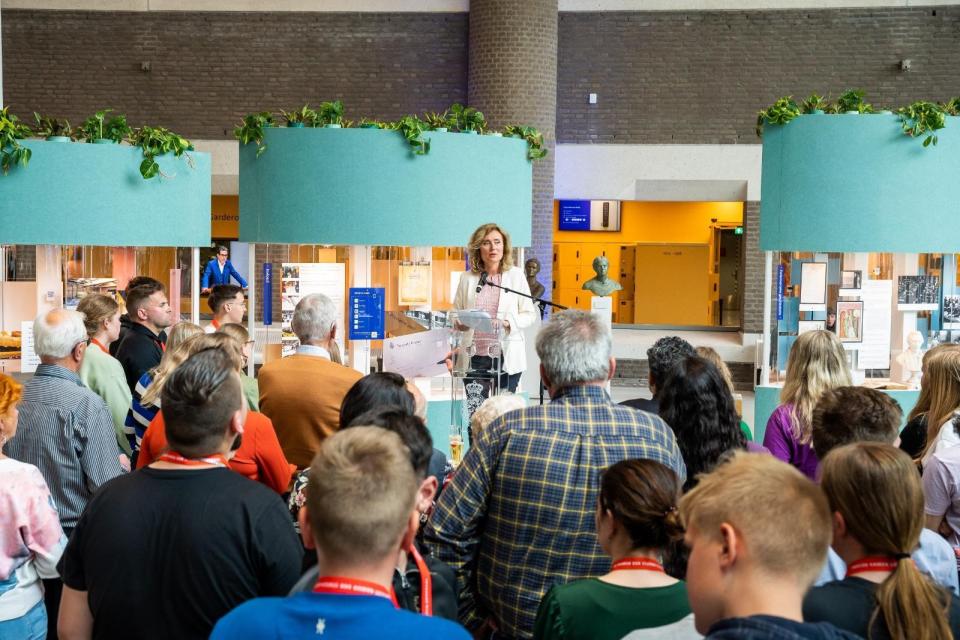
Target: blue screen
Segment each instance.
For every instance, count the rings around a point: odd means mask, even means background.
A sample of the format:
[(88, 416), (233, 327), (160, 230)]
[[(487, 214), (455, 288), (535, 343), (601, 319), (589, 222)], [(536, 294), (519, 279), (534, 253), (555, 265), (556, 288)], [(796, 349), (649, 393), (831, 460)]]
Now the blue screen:
[(558, 230), (563, 231), (590, 231), (590, 219), (591, 201), (587, 200), (561, 200), (559, 203), (559, 221)]

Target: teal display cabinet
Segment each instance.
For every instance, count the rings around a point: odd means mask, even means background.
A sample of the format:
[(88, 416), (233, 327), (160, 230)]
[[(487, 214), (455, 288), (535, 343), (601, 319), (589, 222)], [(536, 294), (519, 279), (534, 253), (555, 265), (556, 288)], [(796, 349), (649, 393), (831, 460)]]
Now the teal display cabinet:
[(163, 176), (144, 181), (139, 172), (143, 152), (129, 145), (27, 140), (21, 143), (33, 152), (29, 165), (13, 167), (7, 175), (0, 175), (0, 244), (127, 246), (207, 246), (211, 240), (211, 160), (209, 154), (192, 151), (179, 159), (169, 155), (157, 157)]
[(495, 222), (508, 231), (515, 247), (531, 246), (532, 206), (532, 165), (528, 158), (525, 140), (504, 137), (443, 132), (426, 132), (431, 147), (428, 155), (414, 155), (404, 138), (396, 131), (360, 128), (268, 128), (264, 130), (266, 149), (258, 158), (254, 143), (240, 147), (240, 240), (245, 242), (409, 246), (464, 246), (473, 230), (482, 223)]

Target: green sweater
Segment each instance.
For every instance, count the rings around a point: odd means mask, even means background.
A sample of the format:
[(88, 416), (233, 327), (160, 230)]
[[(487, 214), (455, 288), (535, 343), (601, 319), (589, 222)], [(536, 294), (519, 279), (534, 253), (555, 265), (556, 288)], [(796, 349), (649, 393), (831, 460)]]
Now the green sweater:
[(249, 376), (243, 371), (240, 375), (243, 392), (248, 402), (249, 409), (252, 411), (259, 411), (259, 389), (257, 380)]
[(131, 395), (122, 366), (118, 360), (103, 351), (95, 344), (91, 344), (86, 350), (79, 373), (80, 378), (85, 385), (105, 400), (113, 419), (118, 445), (125, 454), (130, 455), (131, 451), (124, 429), (124, 423), (132, 401)]

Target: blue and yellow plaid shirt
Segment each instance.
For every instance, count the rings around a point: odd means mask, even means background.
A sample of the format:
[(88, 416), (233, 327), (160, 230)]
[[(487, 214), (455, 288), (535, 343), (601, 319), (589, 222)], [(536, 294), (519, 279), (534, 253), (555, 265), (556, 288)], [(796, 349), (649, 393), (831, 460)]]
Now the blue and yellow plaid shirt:
[(479, 434), (449, 485), (445, 489), (425, 530), (426, 541), (437, 557), (451, 565), (457, 573), (461, 622), (473, 630), (491, 616), (506, 637), (531, 638), (538, 606), (543, 595), (554, 585), (608, 572), (610, 562), (597, 543), (594, 519), (601, 471), (621, 460), (635, 458), (653, 459), (669, 466), (684, 480), (686, 469), (671, 428), (657, 416), (613, 403), (601, 387), (581, 386), (564, 390), (550, 404), (512, 411), (494, 421)]

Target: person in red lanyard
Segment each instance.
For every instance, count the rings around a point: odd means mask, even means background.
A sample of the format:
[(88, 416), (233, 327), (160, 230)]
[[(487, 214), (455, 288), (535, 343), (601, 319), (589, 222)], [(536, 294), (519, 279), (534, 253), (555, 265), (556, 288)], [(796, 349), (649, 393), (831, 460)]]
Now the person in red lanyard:
[(861, 637), (824, 622), (805, 622), (801, 611), (803, 598), (823, 565), (831, 537), (831, 515), (827, 500), (818, 486), (789, 464), (774, 457), (739, 451), (702, 478), (697, 486), (682, 497), (678, 510), (685, 527), (684, 541), (690, 552), (686, 576), (687, 589), (697, 631), (710, 640), (807, 640), (853, 640)]
[(208, 298), (208, 304), (214, 315), (211, 323), (205, 327), (205, 333), (212, 333), (219, 330), (221, 326), (231, 323), (242, 324), (247, 308), (243, 289), (237, 285), (225, 284), (213, 287)]
[(534, 628), (534, 639), (539, 640), (619, 640), (636, 629), (657, 629), (658, 637), (697, 638), (684, 582), (666, 575), (662, 565), (662, 555), (669, 543), (682, 535), (676, 507), (680, 494), (680, 482), (675, 472), (661, 463), (652, 460), (628, 459), (614, 464), (602, 474), (596, 517), (597, 538), (601, 548), (612, 558), (611, 570), (603, 576), (576, 581), (552, 587), (541, 602)]
[(833, 547), (847, 565), (846, 578), (810, 590), (803, 604), (804, 619), (815, 621), (826, 621), (860, 636), (871, 638), (937, 639), (960, 638), (960, 599), (922, 573), (911, 558), (911, 552), (917, 545), (924, 522), (923, 489), (914, 464), (906, 453), (888, 444), (862, 442), (833, 449), (822, 462), (821, 485), (833, 513)]
[(217, 622), (210, 640), (330, 638), (390, 638), (394, 640), (469, 640), (470, 636), (461, 626), (444, 619), (416, 614), (398, 607), (391, 586), (398, 552), (410, 548), (420, 523), (413, 509), (418, 499), (419, 477), (410, 462), (409, 452), (398, 435), (377, 427), (357, 427), (340, 431), (326, 439), (310, 466), (311, 472), (306, 494), (307, 502), (298, 515), (305, 544), (315, 548), (321, 570), (311, 592), (295, 594), (286, 598), (261, 598), (245, 603)]
[[(456, 621), (458, 616), (458, 603), (455, 573), (447, 564), (435, 558), (415, 539), (411, 546), (399, 552), (393, 578), (393, 591), (400, 607), (415, 612)], [(420, 483), (414, 509), (416, 517), (422, 524), (431, 510), (438, 487), (438, 478), (427, 473), (433, 450), (430, 433), (420, 418), (408, 412), (405, 407), (387, 404), (354, 416), (342, 429), (354, 428), (360, 426), (375, 426), (394, 432), (400, 437), (410, 454), (410, 458)], [(301, 578), (291, 591), (291, 594), (311, 590), (319, 573), (319, 567), (313, 566)]]

